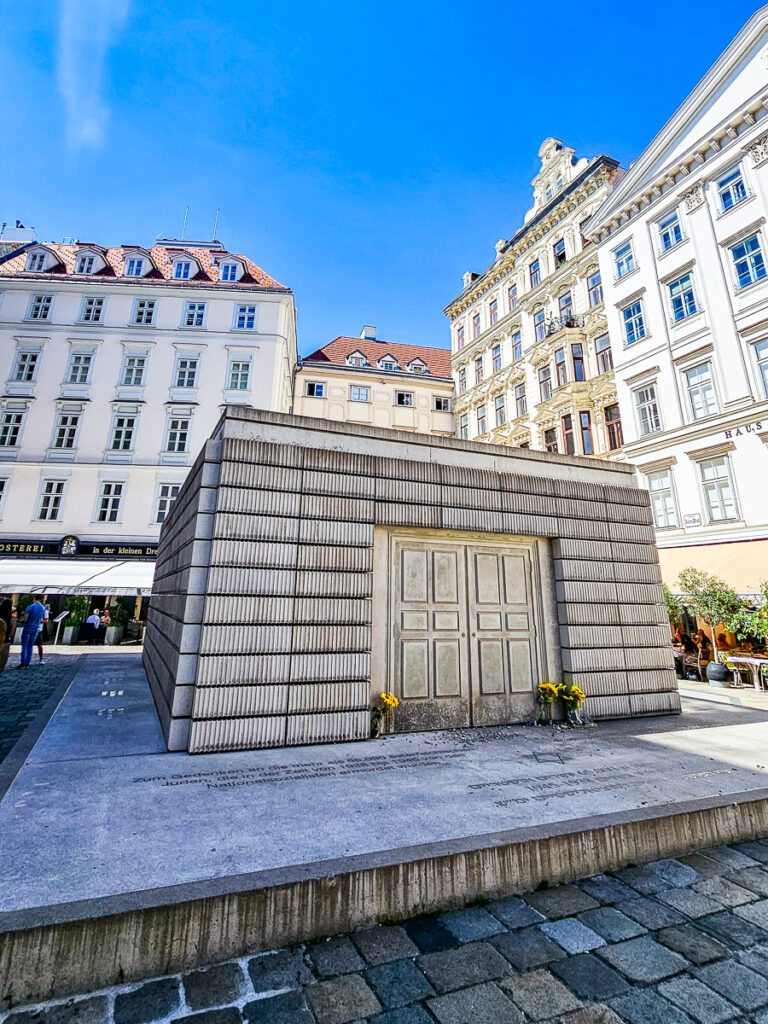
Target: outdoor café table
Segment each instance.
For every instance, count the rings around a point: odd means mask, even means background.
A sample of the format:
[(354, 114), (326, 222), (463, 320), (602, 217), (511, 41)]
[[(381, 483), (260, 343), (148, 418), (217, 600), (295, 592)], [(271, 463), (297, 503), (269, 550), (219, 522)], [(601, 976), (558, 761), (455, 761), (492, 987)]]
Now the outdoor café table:
[(735, 664), (744, 664), (749, 666), (752, 673), (753, 685), (756, 690), (761, 690), (760, 673), (760, 667), (765, 664), (768, 664), (768, 658), (748, 655), (734, 655), (728, 654), (727, 658), (727, 662)]

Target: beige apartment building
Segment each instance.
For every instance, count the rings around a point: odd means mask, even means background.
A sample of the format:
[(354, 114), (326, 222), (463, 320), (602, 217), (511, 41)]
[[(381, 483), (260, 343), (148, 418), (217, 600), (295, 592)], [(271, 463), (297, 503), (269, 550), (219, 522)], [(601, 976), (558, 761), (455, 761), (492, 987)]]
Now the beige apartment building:
[(604, 155), (576, 160), (575, 151), (550, 137), (540, 146), (541, 169), (533, 180), (534, 202), (514, 236), (496, 242), (496, 260), (481, 274), (466, 272), (463, 291), (443, 310), (451, 321), (453, 373), (456, 387), (455, 415), (459, 437), (567, 454), (622, 458), (622, 429), (614, 377), (611, 344), (604, 312), (602, 285), (595, 246), (583, 237), (582, 225), (599, 208), (623, 173), (616, 161)]
[(375, 327), (364, 326), (359, 337), (338, 337), (299, 362), (295, 376), (293, 413), (336, 421), (407, 430), (436, 435), (452, 436), (455, 432), (453, 409), (454, 384), (451, 374), (451, 352), (446, 349), (377, 340)]

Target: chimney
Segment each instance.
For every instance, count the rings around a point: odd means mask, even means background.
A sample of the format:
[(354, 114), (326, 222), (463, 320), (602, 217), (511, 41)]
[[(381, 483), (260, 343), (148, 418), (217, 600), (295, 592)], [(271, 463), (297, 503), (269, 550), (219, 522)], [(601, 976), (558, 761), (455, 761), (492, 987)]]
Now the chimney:
[(360, 339), (371, 341), (377, 341), (376, 334), (377, 329), (375, 326), (365, 325), (362, 328), (360, 335)]

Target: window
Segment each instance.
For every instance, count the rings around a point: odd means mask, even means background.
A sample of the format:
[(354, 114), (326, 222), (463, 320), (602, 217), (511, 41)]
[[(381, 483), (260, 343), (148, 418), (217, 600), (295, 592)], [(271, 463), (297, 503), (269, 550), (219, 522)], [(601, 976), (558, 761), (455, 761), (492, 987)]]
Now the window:
[(249, 330), (254, 329), (255, 325), (256, 311), (256, 305), (244, 304), (236, 306), (235, 328), (241, 330)]
[(65, 483), (63, 480), (44, 480), (41, 493), (38, 519), (43, 520), (57, 520), (61, 506)]
[(482, 382), (483, 378), (483, 362), (482, 357), (477, 357), (474, 362), (475, 380), (476, 385)]
[(691, 274), (687, 274), (669, 285), (673, 321), (678, 322), (696, 313), (697, 309), (693, 288)]
[(71, 356), (67, 383), (72, 384), (88, 384), (93, 356), (90, 354), (75, 353)]
[(576, 343), (571, 346), (571, 351), (573, 364), (574, 376), (574, 381), (585, 381), (585, 372), (583, 351), (583, 347), (581, 343)]
[(579, 417), (583, 454), (590, 455), (594, 454), (591, 425), (591, 421), (590, 412), (579, 412)]
[(698, 420), (717, 413), (719, 411), (717, 397), (715, 392), (711, 369), (711, 364), (706, 362), (685, 371), (686, 385), (691, 413), (694, 420)]
[(614, 251), (615, 271), (617, 280), (622, 278), (635, 269), (635, 260), (631, 241), (628, 241)]
[(516, 417), (521, 417), (527, 415), (527, 403), (526, 388), (524, 384), (520, 384), (515, 387), (515, 401)]
[(368, 365), (366, 358), (361, 353), (354, 353), (346, 357), (346, 364), (351, 366), (364, 367)]
[(457, 328), (456, 336), (456, 340), (457, 350), (463, 349), (465, 342), (465, 329), (463, 325)]
[(433, 396), (433, 410), (437, 412), (442, 412), (449, 413), (451, 410), (451, 401), (449, 397), (441, 396)]
[(74, 449), (75, 443), (80, 417), (76, 414), (61, 414), (58, 418), (53, 447), (57, 449)]
[(16, 447), (23, 422), (24, 412), (4, 412), (0, 418), (0, 447)]
[(226, 264), (222, 264), (220, 268), (220, 280), (224, 282), (233, 282), (237, 280), (237, 265), (233, 263), (228, 263)]
[(425, 374), (428, 372), (427, 368), (425, 364), (419, 360), (414, 360), (406, 367), (409, 372), (419, 374)]
[(518, 299), (517, 296), (517, 286), (513, 285), (508, 288), (508, 303), (509, 311), (512, 312), (517, 306)]
[(174, 264), (173, 273), (174, 279), (188, 280), (191, 274), (191, 261), (178, 261)]
[(619, 404), (614, 404), (604, 408), (607, 442), (608, 450), (613, 451), (622, 447), (623, 443), (623, 434), (621, 422), (620, 409)]
[(250, 361), (234, 361), (230, 363), (229, 374), (229, 390), (248, 390), (249, 386), (250, 372)]
[(133, 322), (134, 325), (151, 325), (153, 322), (156, 304), (156, 300), (142, 299), (137, 299), (135, 304)]
[(467, 385), (466, 372), (466, 367), (461, 367), (458, 372), (458, 376), (459, 394), (465, 393)]
[(568, 414), (562, 417), (561, 423), (564, 447), (565, 454), (571, 455), (575, 455), (575, 444), (573, 426), (572, 416)]
[(321, 382), (315, 382), (307, 381), (305, 389), (305, 395), (308, 397), (315, 397), (319, 398), (324, 397), (325, 383)]
[(130, 451), (133, 447), (133, 441), (136, 423), (136, 417), (132, 416), (116, 416), (114, 420), (110, 450), (115, 451)]
[(522, 356), (522, 341), (520, 332), (517, 332), (512, 335), (512, 348), (513, 360), (519, 360)]
[(595, 348), (598, 371), (599, 374), (603, 374), (613, 369), (613, 361), (609, 335), (606, 333), (595, 338)]
[(664, 251), (671, 248), (683, 239), (682, 229), (677, 210), (675, 209), (660, 220), (658, 224), (659, 235), (661, 250)]
[(180, 388), (195, 388), (198, 368), (198, 358), (178, 358), (176, 372), (175, 387)]
[(718, 456), (698, 462), (709, 522), (715, 522), (737, 519), (738, 513), (732, 481), (728, 456)]
[(557, 430), (554, 428), (550, 428), (544, 431), (544, 443), (546, 451), (552, 453), (558, 453), (559, 450), (558, 445)]
[(414, 393), (403, 391), (395, 391), (395, 405), (402, 407), (406, 407), (410, 408), (414, 406)]
[(89, 322), (94, 323), (101, 322), (104, 305), (104, 298), (100, 297), (86, 297), (83, 302), (80, 318), (82, 322)]
[(13, 379), (14, 381), (27, 383), (34, 381), (39, 354), (38, 352), (24, 351), (20, 351), (17, 356)]
[(556, 188), (557, 192), (561, 191), (564, 186), (564, 181), (562, 175), (558, 175), (556, 182)]
[(558, 299), (559, 312), (563, 325), (567, 326), (569, 321), (571, 321), (573, 314), (571, 291), (567, 291)]
[(560, 386), (566, 383), (568, 378), (567, 376), (566, 355), (564, 347), (555, 351), (556, 386)]
[(206, 303), (202, 302), (187, 302), (185, 306), (184, 323), (185, 327), (202, 327), (204, 324), (206, 307)]
[(393, 359), (387, 358), (379, 361), (378, 365), (382, 369), (389, 371), (398, 371), (398, 365)]
[(639, 432), (640, 436), (646, 436), (661, 430), (662, 426), (655, 384), (650, 384), (634, 392)]
[(758, 370), (761, 376), (765, 396), (768, 397), (768, 339), (755, 344), (754, 349)]
[(144, 259), (138, 258), (130, 258), (126, 261), (125, 268), (125, 276), (134, 277), (138, 277), (142, 276)]
[(539, 369), (538, 374), (541, 401), (545, 401), (552, 397), (551, 369), (548, 363), (547, 365)]
[(646, 481), (649, 492), (654, 525), (656, 529), (666, 529), (678, 527), (679, 523), (670, 469), (666, 468), (646, 475)]
[(502, 364), (501, 347), (500, 343), (492, 347), (492, 371), (494, 373), (500, 370)]
[(748, 194), (741, 167), (737, 166), (729, 171), (717, 181), (717, 187), (721, 208), (723, 212), (727, 211), (744, 200)]
[(170, 453), (183, 453), (187, 451), (188, 438), (190, 425), (190, 418), (172, 417), (169, 419), (166, 446), (166, 451)]
[(84, 255), (78, 258), (76, 266), (76, 273), (79, 274), (90, 275), (93, 271), (95, 259), (94, 256)]
[(495, 409), (495, 425), (499, 427), (506, 423), (506, 405), (504, 396), (501, 395), (496, 397), (494, 405)]
[(766, 277), (766, 270), (759, 237), (755, 234), (737, 244), (730, 249), (738, 282), (738, 287), (742, 288)]
[(350, 386), (350, 400), (354, 402), (359, 402), (366, 403), (370, 401), (370, 392), (368, 387), (364, 386)]
[(543, 340), (546, 336), (547, 330), (545, 320), (545, 313), (543, 309), (534, 312), (533, 317), (534, 328), (536, 340)]
[(529, 271), (531, 288), (537, 287), (541, 282), (541, 274), (540, 261), (537, 259), (530, 264)]
[(551, 184), (547, 184), (545, 192), (545, 198), (547, 202), (551, 201), (554, 194), (553, 189)]
[(486, 421), (486, 405), (482, 405), (477, 408), (477, 434), (481, 435), (485, 433), (487, 428)]
[(52, 303), (52, 295), (37, 294), (33, 296), (28, 315), (28, 319), (35, 320), (48, 320)]
[(39, 272), (43, 271), (45, 264), (45, 253), (31, 253), (28, 259), (27, 266), (27, 271), (35, 272)]
[(4, 478), (0, 477), (0, 509), (2, 509), (4, 499), (8, 489), (8, 478)]
[(472, 335), (473, 339), (477, 338), (481, 334), (480, 317), (479, 313), (472, 316)]
[(622, 314), (625, 333), (625, 339), (627, 346), (646, 337), (642, 300), (639, 299), (622, 309)]
[(117, 522), (119, 517), (124, 485), (122, 482), (103, 482), (100, 489), (99, 504), (97, 519), (100, 522)]
[(497, 299), (493, 299), (489, 304), (489, 321), (490, 325), (494, 325), (498, 320), (498, 303)]
[(590, 307), (594, 307), (600, 304), (603, 300), (603, 292), (600, 272), (598, 270), (587, 277), (588, 297)]
[(129, 387), (138, 387), (143, 385), (146, 362), (146, 357), (142, 356), (128, 356), (125, 360), (122, 378), (122, 385)]
[(562, 266), (566, 261), (566, 252), (564, 239), (561, 239), (556, 242), (553, 248), (554, 262), (556, 268)]
[(181, 485), (167, 483), (159, 485), (157, 500), (155, 518), (155, 522), (159, 524), (164, 522), (171, 510), (180, 490)]
[(468, 440), (469, 439), (468, 428), (468, 415), (469, 414), (465, 413), (460, 416), (459, 423), (459, 436), (461, 439)]

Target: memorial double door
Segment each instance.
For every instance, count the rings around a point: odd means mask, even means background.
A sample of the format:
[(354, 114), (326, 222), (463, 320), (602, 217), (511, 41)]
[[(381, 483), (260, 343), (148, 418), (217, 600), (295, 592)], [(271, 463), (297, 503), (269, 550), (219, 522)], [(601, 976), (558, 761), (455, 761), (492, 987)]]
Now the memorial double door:
[(530, 551), (524, 546), (400, 540), (395, 541), (391, 577), (391, 686), (402, 702), (397, 714), (397, 731), (500, 724), (530, 719), (537, 680), (534, 601)]

